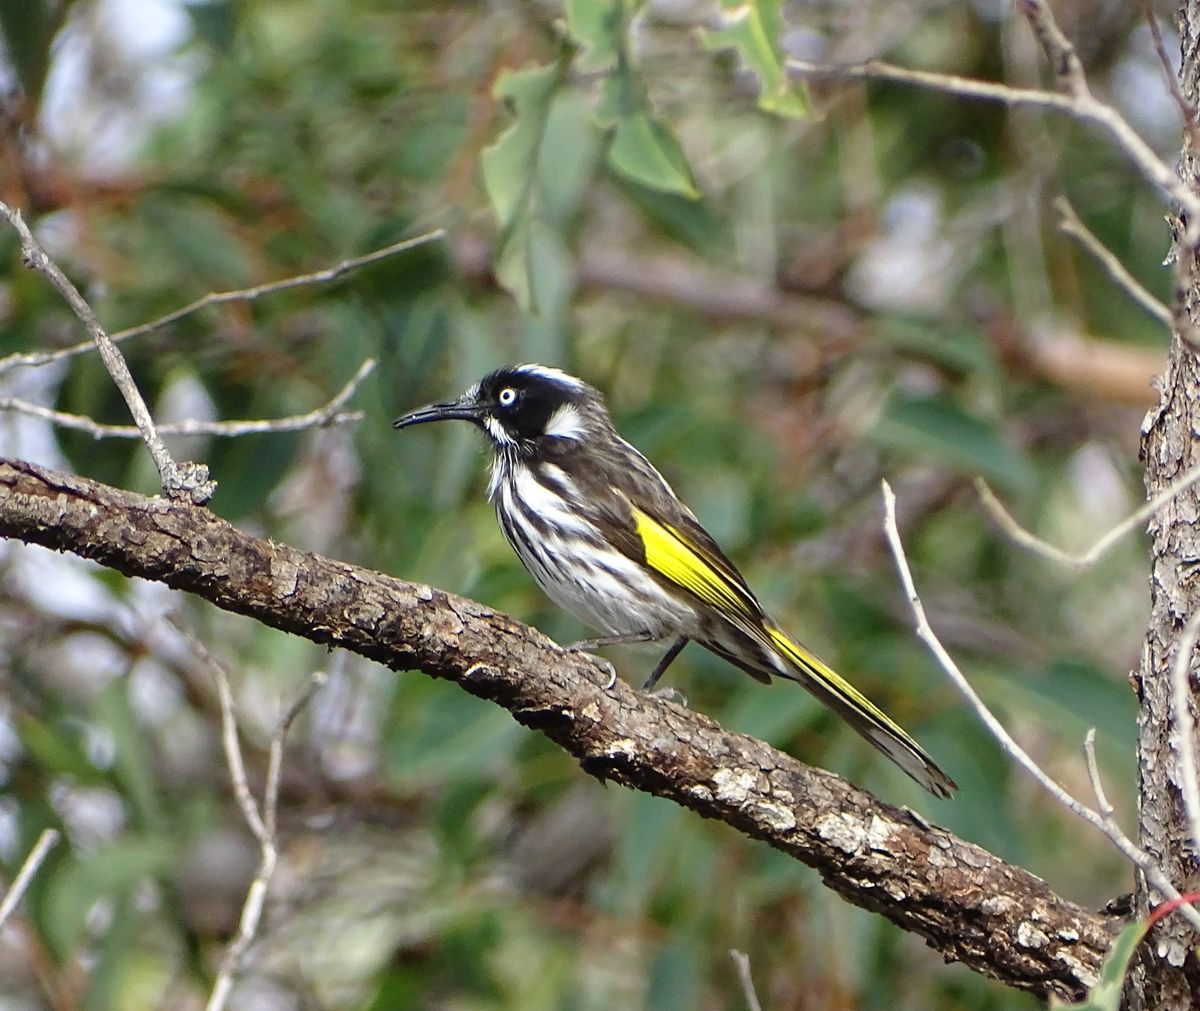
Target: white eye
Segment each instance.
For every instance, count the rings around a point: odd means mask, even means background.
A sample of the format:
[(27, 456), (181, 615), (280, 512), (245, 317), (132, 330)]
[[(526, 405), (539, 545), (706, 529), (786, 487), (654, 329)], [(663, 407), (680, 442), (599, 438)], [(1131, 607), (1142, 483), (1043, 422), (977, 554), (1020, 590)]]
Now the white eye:
[(506, 387), (500, 391), (498, 398), (499, 404), (503, 407), (510, 407), (517, 401), (517, 391), (511, 387)]

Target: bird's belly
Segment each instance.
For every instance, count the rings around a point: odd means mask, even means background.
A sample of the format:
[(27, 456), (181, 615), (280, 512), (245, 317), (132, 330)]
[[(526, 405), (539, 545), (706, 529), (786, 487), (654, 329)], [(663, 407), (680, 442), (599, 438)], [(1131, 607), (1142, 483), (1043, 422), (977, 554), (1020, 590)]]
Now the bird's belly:
[(685, 600), (668, 595), (643, 567), (616, 551), (588, 546), (581, 551), (578, 542), (566, 541), (554, 534), (544, 534), (534, 542), (510, 535), (505, 523), (502, 528), (522, 562), (549, 598), (588, 626), (607, 635), (625, 635), (645, 632), (656, 638), (682, 634), (698, 626), (698, 616), (694, 607)]

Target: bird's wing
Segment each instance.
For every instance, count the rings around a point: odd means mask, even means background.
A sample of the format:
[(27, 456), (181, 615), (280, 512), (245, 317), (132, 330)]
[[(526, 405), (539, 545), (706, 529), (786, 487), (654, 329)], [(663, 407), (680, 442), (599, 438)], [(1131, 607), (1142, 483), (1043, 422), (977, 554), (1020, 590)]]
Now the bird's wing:
[(628, 557), (648, 567), (660, 580), (684, 590), (723, 613), (730, 621), (764, 643), (766, 616), (742, 575), (668, 485), (663, 477), (639, 451), (613, 433), (612, 452), (598, 451), (584, 461), (578, 457), (556, 460), (571, 473), (600, 528), (607, 532), (613, 545)]
[(765, 617), (760, 606), (738, 571), (697, 523), (678, 526), (654, 516), (639, 506), (632, 505), (631, 517), (641, 550), (641, 561), (660, 576), (718, 610), (739, 627), (749, 626), (757, 631), (756, 638), (761, 636)]

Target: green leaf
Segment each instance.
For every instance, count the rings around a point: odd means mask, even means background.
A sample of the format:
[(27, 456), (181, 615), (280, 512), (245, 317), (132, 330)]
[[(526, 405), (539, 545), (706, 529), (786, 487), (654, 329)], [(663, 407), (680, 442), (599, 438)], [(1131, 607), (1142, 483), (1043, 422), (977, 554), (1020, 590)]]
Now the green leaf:
[(597, 125), (613, 134), (607, 153), (607, 161), (612, 169), (626, 179), (657, 191), (683, 196), (695, 201), (699, 195), (681, 146), (665, 123), (650, 112), (642, 86), (634, 78), (628, 64), (624, 64), (606, 79), (596, 118)]
[(532, 226), (539, 157), (545, 135), (553, 98), (561, 79), (560, 65), (552, 64), (505, 72), (498, 80), (493, 93), (496, 98), (508, 103), (513, 117), (511, 125), (482, 153), (481, 162), (485, 188), (501, 227), (501, 234), (496, 253), (496, 277), (526, 312), (538, 312), (539, 304), (534, 286), (531, 242), (535, 231)]
[(501, 226), (506, 229), (512, 226), (525, 209), (535, 174), (539, 151), (552, 98), (561, 78), (558, 63), (506, 72), (499, 77), (493, 91), (493, 97), (508, 104), (513, 118), (512, 122), (493, 144), (484, 149), (481, 158), (484, 185)]
[(782, 25), (780, 14), (781, 0), (721, 0), (721, 28), (714, 30), (700, 30), (701, 43), (709, 50), (734, 48), (744, 63), (760, 80), (759, 108), (785, 118), (806, 118), (810, 113), (810, 105), (805, 90), (791, 81), (786, 70), (779, 41)]
[(971, 475), (980, 475), (1017, 493), (1026, 491), (1034, 481), (1032, 467), (1027, 458), (1007, 443), (995, 426), (965, 411), (945, 396), (919, 397), (896, 396), (888, 403), (871, 432), (872, 438), (878, 443), (916, 457), (930, 458), (954, 466)]
[(622, 51), (625, 26), (624, 7), (622, 0), (564, 0), (568, 36), (582, 49), (576, 60), (576, 68), (583, 73), (592, 73), (610, 69), (615, 66)]
[(1079, 1003), (1069, 1003), (1052, 996), (1050, 1003), (1051, 1010), (1071, 1008), (1075, 1011), (1118, 1011), (1126, 972), (1135, 950), (1148, 931), (1150, 925), (1143, 921), (1133, 923), (1124, 928), (1114, 943), (1104, 963), (1100, 982), (1090, 990), (1086, 999)]
[(65, 862), (49, 884), (45, 914), (48, 938), (59, 956), (68, 956), (76, 946), (85, 927), (88, 913), (96, 901), (107, 896), (120, 898), (142, 881), (166, 873), (176, 856), (174, 845), (166, 837), (126, 833), (115, 841), (75, 861)]
[(124, 795), (131, 803), (137, 822), (144, 827), (160, 827), (165, 820), (158, 792), (158, 782), (144, 729), (132, 707), (129, 695), (129, 682), (126, 678), (112, 681), (97, 697), (95, 713), (98, 721), (111, 734), (115, 747), (114, 773)]
[(34, 106), (39, 102), (50, 64), (52, 46), (57, 33), (65, 21), (71, 3), (52, 4), (45, 0), (0, 0), (0, 36), (4, 41), (5, 53), (27, 97)]
[(44, 722), (29, 714), (22, 714), (15, 724), (23, 746), (38, 765), (55, 774), (68, 776), (86, 785), (99, 785), (105, 782), (105, 776), (88, 757), (84, 748), (78, 741), (78, 735), (69, 733), (63, 725)]
[(997, 374), (997, 366), (994, 345), (975, 327), (958, 327), (921, 317), (900, 317), (881, 320), (878, 332), (880, 337), (906, 354), (929, 361), (964, 377), (982, 376), (990, 379)]

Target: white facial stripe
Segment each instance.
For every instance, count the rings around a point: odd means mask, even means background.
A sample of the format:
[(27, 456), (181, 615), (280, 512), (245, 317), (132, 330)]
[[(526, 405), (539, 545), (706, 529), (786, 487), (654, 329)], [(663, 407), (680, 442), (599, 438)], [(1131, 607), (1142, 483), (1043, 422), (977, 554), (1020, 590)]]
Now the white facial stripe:
[(544, 378), (576, 391), (582, 389), (584, 384), (581, 380), (555, 368), (530, 363), (517, 366), (515, 371)]
[(498, 419), (494, 417), (488, 416), (484, 418), (484, 426), (489, 436), (498, 444), (502, 446), (511, 446), (516, 444), (514, 440), (504, 428)]
[(582, 415), (575, 405), (568, 403), (564, 403), (554, 411), (547, 422), (544, 434), (553, 437), (576, 440), (582, 438), (586, 433), (586, 428)]

